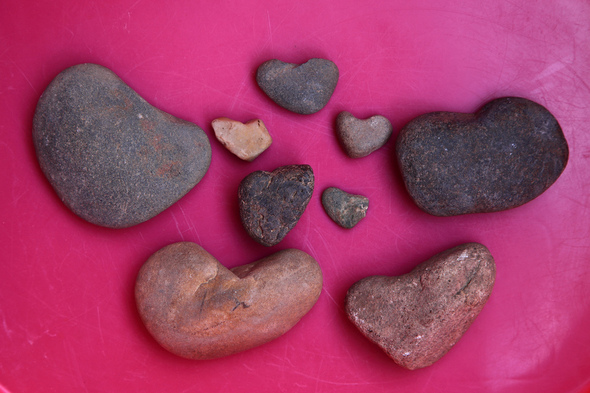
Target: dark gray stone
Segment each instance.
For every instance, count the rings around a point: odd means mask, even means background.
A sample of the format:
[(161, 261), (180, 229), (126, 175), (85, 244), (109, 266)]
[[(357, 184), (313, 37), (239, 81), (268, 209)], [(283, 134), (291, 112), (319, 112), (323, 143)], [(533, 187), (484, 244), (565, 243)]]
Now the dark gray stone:
[(82, 64), (64, 70), (49, 85), (38, 102), (33, 123), (33, 138), (38, 160), (42, 170), (61, 199), (74, 213), (88, 221), (101, 226), (116, 228), (128, 227), (150, 219), (170, 206), (195, 186), (207, 171), (211, 158), (211, 148), (206, 134), (196, 125), (176, 118), (150, 105), (106, 67), (93, 64)]
[(273, 172), (261, 171), (254, 172), (244, 178), (241, 183), (238, 191), (240, 215), (243, 226), (251, 237), (258, 242), (266, 246), (272, 246), (278, 244), (296, 224), (303, 213), (312, 196), (314, 185), (314, 176), (312, 168), (308, 165), (289, 165), (280, 167)]
[(369, 201), (367, 197), (360, 195), (353, 195), (335, 187), (330, 187), (325, 190), (322, 195), (322, 204), (325, 210), (332, 220), (342, 227), (348, 229), (353, 227), (362, 219), (366, 216), (367, 208), (368, 210)]
[(301, 65), (283, 62), (275, 59), (265, 62), (258, 68), (256, 78), (259, 87), (277, 104), (291, 111), (301, 114), (311, 114), (319, 111), (326, 105), (333, 93), (338, 82), (339, 72), (337, 66), (330, 60), (313, 58)]
[(337, 116), (336, 125), (336, 130), (337, 136), (343, 148), (348, 156), (352, 158), (360, 158), (368, 155), (381, 147), (388, 141), (392, 134), (392, 126), (388, 119), (380, 115), (376, 115), (366, 119), (358, 119), (347, 111), (343, 111)]
[(527, 99), (508, 97), (491, 101), (475, 114), (436, 112), (420, 116), (408, 123), (400, 133), (396, 146), (397, 157), (407, 190), (418, 206), (425, 211), (436, 216), (448, 216), (471, 213), (500, 211), (516, 207), (528, 202), (540, 195), (555, 182), (565, 168), (568, 158), (568, 146), (558, 122), (546, 108)]

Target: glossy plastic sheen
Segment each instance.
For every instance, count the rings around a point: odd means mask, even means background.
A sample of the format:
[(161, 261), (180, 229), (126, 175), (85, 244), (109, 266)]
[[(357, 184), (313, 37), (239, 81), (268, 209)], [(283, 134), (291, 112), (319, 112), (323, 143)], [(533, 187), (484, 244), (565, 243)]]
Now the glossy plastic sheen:
[[(255, 2), (122, 0), (117, 2), (59, 0), (47, 2), (4, 0), (0, 8), (0, 277), (0, 391), (14, 392), (317, 392), (584, 392), (590, 387), (590, 25), (590, 5), (586, 0), (440, 1), (436, 0)], [(152, 105), (204, 128), (213, 149), (211, 167), (201, 182), (175, 205), (147, 222), (127, 229), (106, 229), (84, 222), (65, 207), (41, 172), (32, 144), (32, 120), (37, 100), (52, 79), (64, 68), (89, 61), (110, 68)], [(263, 346), (221, 359), (197, 362), (177, 357), (159, 346), (143, 326), (133, 302), (134, 281), (142, 263), (159, 248), (181, 240), (197, 242), (228, 268), (252, 262), (279, 250), (294, 247), (313, 255), (324, 273), (324, 287), (316, 306), (287, 334)], [(443, 218), (430, 216), (416, 207), (405, 190), (394, 156), (394, 141), (403, 125), (416, 116), (436, 110), (473, 112), (493, 98), (519, 95), (544, 105), (559, 121), (570, 147), (569, 163), (558, 181), (536, 200), (510, 211)], [(460, 341), (435, 365), (416, 371), (403, 370), (360, 334), (347, 319), (343, 309), (345, 293), (352, 284), (365, 276), (403, 274), (438, 252), (466, 242), (481, 242), (489, 248), (497, 264), (496, 284), (487, 305)], [(248, 237), (239, 220), (237, 185), (249, 173), (291, 164), (311, 164), (315, 175), (315, 194), (297, 225), (278, 246), (267, 248)], [(275, 105), (255, 84), (257, 66), (272, 58), (299, 64), (315, 56), (335, 61), (341, 76), (328, 106), (313, 115), (297, 115)], [(393, 137), (384, 147), (364, 158), (349, 159), (338, 143), (334, 130), (336, 115), (345, 110), (362, 119), (378, 113), (393, 122)], [(209, 122), (223, 116), (241, 121), (262, 118), (274, 141), (271, 147), (250, 164), (239, 159), (217, 142)], [(350, 231), (332, 222), (321, 206), (321, 192), (330, 185), (370, 198), (367, 217)]]

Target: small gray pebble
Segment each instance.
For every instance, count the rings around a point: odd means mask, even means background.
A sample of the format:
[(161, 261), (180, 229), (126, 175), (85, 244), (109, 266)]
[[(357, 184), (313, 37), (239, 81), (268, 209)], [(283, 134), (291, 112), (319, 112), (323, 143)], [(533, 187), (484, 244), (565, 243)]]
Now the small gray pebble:
[(368, 198), (364, 196), (350, 194), (336, 187), (330, 187), (325, 190), (322, 195), (322, 204), (325, 210), (332, 220), (342, 227), (348, 229), (353, 228), (359, 221), (365, 217), (368, 208), (369, 202)]
[(358, 119), (347, 111), (343, 111), (337, 116), (336, 125), (336, 132), (340, 143), (348, 156), (352, 158), (357, 158), (364, 157), (368, 155), (381, 147), (388, 141), (392, 134), (392, 126), (388, 119), (380, 115), (376, 115), (366, 119)]

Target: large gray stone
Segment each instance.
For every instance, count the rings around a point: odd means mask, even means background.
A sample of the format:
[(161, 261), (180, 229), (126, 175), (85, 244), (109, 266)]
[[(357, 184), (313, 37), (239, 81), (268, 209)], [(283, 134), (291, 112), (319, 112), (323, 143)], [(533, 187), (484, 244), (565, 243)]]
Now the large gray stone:
[(33, 123), (33, 139), (41, 168), (58, 195), (73, 212), (87, 221), (103, 226), (115, 228), (128, 227), (150, 219), (173, 204), (195, 186), (207, 171), (211, 158), (211, 148), (206, 134), (196, 125), (172, 116), (152, 106), (107, 68), (93, 64), (82, 64), (64, 70), (49, 85), (38, 102)]
[(568, 159), (568, 146), (560, 126), (552, 114), (542, 106), (527, 99), (508, 97), (491, 101), (475, 114), (436, 112), (420, 116), (408, 123), (400, 133), (396, 145), (397, 157), (407, 190), (418, 206), (428, 213), (439, 216), (449, 216), (470, 213), (501, 211), (519, 206), (537, 197), (553, 184), (564, 170)]

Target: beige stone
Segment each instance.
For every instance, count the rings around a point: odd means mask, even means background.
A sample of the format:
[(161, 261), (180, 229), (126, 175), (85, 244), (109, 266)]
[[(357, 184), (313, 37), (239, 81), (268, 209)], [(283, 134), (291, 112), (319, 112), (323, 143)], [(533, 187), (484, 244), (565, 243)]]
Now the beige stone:
[(212, 127), (216, 137), (227, 149), (240, 158), (247, 161), (252, 161), (268, 148), (272, 144), (272, 139), (262, 120), (258, 119), (252, 120), (244, 123), (224, 117), (212, 120)]
[(174, 354), (190, 359), (207, 359), (225, 356), (261, 345), (282, 335), (294, 326), (315, 304), (321, 292), (323, 280), (321, 269), (315, 259), (305, 252), (295, 249), (284, 249), (255, 262), (228, 270), (199, 245), (188, 242), (181, 242), (167, 246), (153, 254), (141, 268), (136, 281), (135, 294), (138, 311), (147, 329), (162, 346)]

